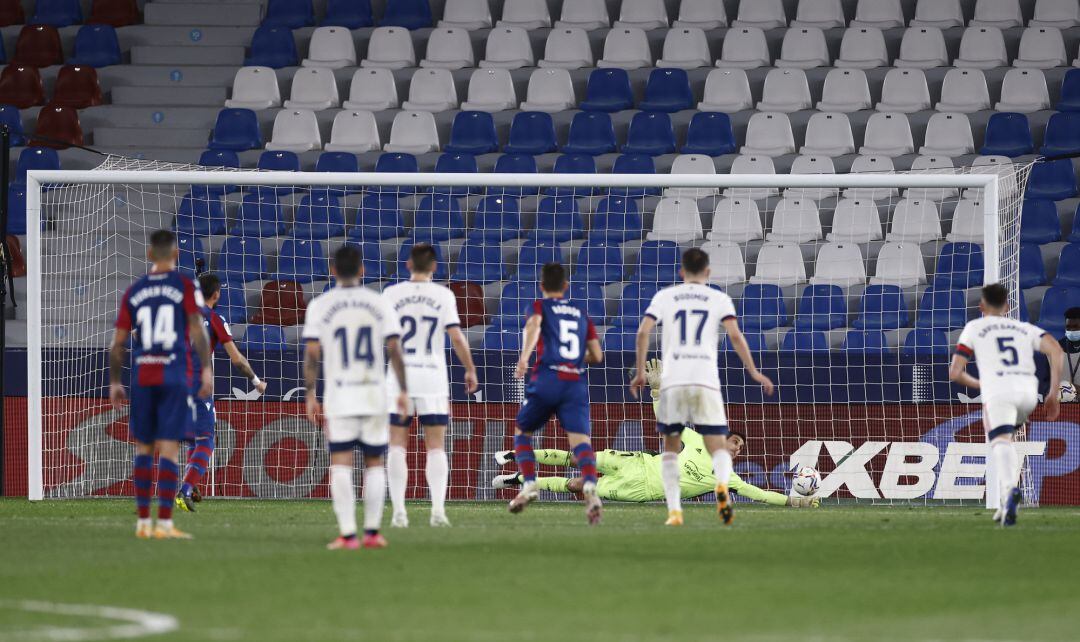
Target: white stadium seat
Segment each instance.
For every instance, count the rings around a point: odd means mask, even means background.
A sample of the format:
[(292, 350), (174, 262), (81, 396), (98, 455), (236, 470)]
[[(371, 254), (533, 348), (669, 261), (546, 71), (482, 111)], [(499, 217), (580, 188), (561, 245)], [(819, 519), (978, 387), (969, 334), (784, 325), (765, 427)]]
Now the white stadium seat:
[(927, 280), (925, 267), (920, 246), (914, 243), (900, 242), (888, 242), (881, 247), (877, 257), (875, 274), (870, 281), (870, 285), (894, 285), (904, 288), (925, 284)]
[(330, 68), (300, 68), (294, 73), (289, 100), (285, 101), (283, 106), (287, 109), (305, 109), (317, 111), (339, 106), (340, 101), (334, 73)]
[(515, 69), (534, 66), (535, 59), (528, 33), (524, 28), (515, 26), (504, 27), (500, 26), (490, 31), (485, 45), (485, 58), (478, 64), (482, 68), (492, 68)]
[(913, 153), (914, 149), (913, 139), (909, 123), (905, 115), (900, 113), (883, 113), (879, 112), (872, 115), (867, 122), (864, 133), (864, 143), (859, 152), (863, 155), (879, 155), (894, 156)]
[(1047, 69), (1067, 65), (1068, 59), (1061, 31), (1055, 27), (1025, 28), (1020, 40), (1018, 56), (1014, 61), (1013, 66), (1019, 68)]
[(644, 30), (659, 29), (666, 29), (669, 24), (669, 19), (665, 5), (664, 0), (623, 0), (620, 10), (619, 20), (615, 22), (614, 27), (636, 27)]
[[(813, 174), (836, 174), (836, 169), (831, 156), (820, 154), (808, 154), (804, 153), (793, 160), (789, 173), (793, 175), (802, 174), (806, 175)], [(784, 195), (792, 198), (812, 200), (816, 202), (829, 198), (835, 198), (838, 192), (837, 188), (830, 188), (820, 187), (818, 188), (786, 188)]]
[(916, 6), (914, 18), (910, 23), (910, 27), (936, 27), (942, 29), (963, 26), (964, 22), (963, 15), (959, 0), (919, 0)]
[(931, 105), (929, 89), (925, 74), (921, 69), (891, 69), (886, 75), (883, 83), (881, 100), (876, 107), (877, 111), (899, 113), (913, 113), (929, 109)]
[[(696, 154), (683, 154), (675, 157), (669, 173), (673, 175), (682, 174), (693, 174), (712, 175), (717, 173), (712, 157)], [(705, 198), (717, 194), (717, 188), (688, 188), (670, 187), (664, 189), (664, 196), (696, 199)]]
[(1011, 69), (1005, 75), (1002, 81), (1000, 96), (1001, 100), (994, 106), (994, 110), (1012, 112), (1029, 113), (1050, 108), (1049, 93), (1044, 73), (1037, 69)]
[(302, 65), (306, 67), (323, 67), (333, 69), (356, 66), (357, 56), (351, 33), (347, 28), (333, 26), (317, 27), (312, 33), (309, 48), (309, 56), (302, 61)]
[(419, 111), (401, 111), (395, 117), (393, 122), (389, 141), (384, 147), (384, 151), (415, 154), (420, 154), (440, 151), (440, 143), (436, 124), (432, 113)]
[(325, 145), (325, 150), (335, 152), (362, 153), (381, 150), (382, 145), (374, 114), (370, 111), (354, 110), (346, 110), (338, 113), (334, 119), (331, 132), (330, 142)]
[(753, 100), (746, 72), (740, 69), (717, 69), (710, 71), (706, 79), (702, 102), (697, 107), (701, 111), (732, 113), (752, 108)]
[(537, 69), (532, 72), (528, 83), (526, 100), (521, 104), (521, 109), (525, 111), (540, 111), (552, 113), (575, 108), (577, 104), (575, 92), (569, 72), (564, 69)]
[(801, 27), (787, 30), (782, 42), (781, 56), (775, 63), (776, 67), (807, 69), (818, 67), (829, 66), (830, 58), (824, 34), (820, 28), (814, 27)]
[(894, 65), (899, 68), (908, 68), (927, 69), (949, 65), (949, 58), (943, 33), (938, 27), (915, 27), (906, 30), (901, 41), (900, 54)]
[(869, 69), (888, 65), (889, 58), (882, 30), (875, 28), (848, 28), (844, 32), (841, 42), (839, 58), (834, 62), (834, 67), (843, 68)]
[(775, 156), (794, 153), (795, 149), (794, 137), (789, 118), (786, 114), (769, 112), (758, 112), (752, 115), (746, 129), (745, 144), (740, 150), (740, 154)]
[(446, 69), (416, 69), (413, 74), (410, 82), (409, 99), (402, 104), (403, 109), (417, 111), (440, 112), (458, 108), (458, 98), (453, 78), (450, 71)]
[(1053, 27), (1061, 29), (1071, 28), (1080, 24), (1080, 4), (1073, 0), (1036, 0), (1033, 19), (1028, 23), (1028, 27)]
[[(953, 175), (957, 173), (951, 157), (947, 155), (933, 155), (923, 154), (914, 159), (911, 166), (910, 173), (917, 174)], [(941, 202), (946, 199), (955, 199), (958, 195), (958, 188), (907, 188), (904, 192), (904, 196), (909, 199), (926, 200)]]
[(748, 198), (737, 198), (724, 197), (715, 205), (711, 226), (711, 230), (708, 235), (708, 240), (719, 243), (745, 243), (755, 240), (761, 240), (764, 236), (761, 218), (759, 209), (755, 201)]
[[(857, 174), (861, 173), (878, 174), (891, 173), (895, 171), (892, 158), (886, 155), (860, 155), (852, 162), (850, 173)], [(845, 198), (849, 198), (872, 201), (895, 198), (899, 192), (894, 188), (846, 188), (843, 194)]]
[[(747, 154), (741, 154), (735, 158), (728, 174), (776, 174), (775, 164), (771, 156)], [(758, 200), (772, 197), (778, 195), (778, 189), (770, 187), (758, 187), (756, 188), (729, 188), (725, 190), (724, 195), (733, 198), (744, 198)]]
[(314, 111), (304, 109), (286, 109), (279, 112), (274, 121), (271, 139), (265, 146), (267, 150), (282, 151), (291, 151), (297, 153), (320, 149), (322, 145), (321, 136)]
[(875, 27), (881, 29), (887, 29), (905, 26), (904, 16), (899, 0), (858, 0), (855, 16), (849, 26), (856, 27)]
[(867, 279), (865, 264), (862, 252), (856, 243), (831, 242), (820, 246), (815, 264), (814, 275), (808, 282), (812, 285), (835, 285), (845, 288), (865, 284)]
[(782, 0), (753, 0), (739, 3), (737, 19), (732, 22), (732, 27), (754, 27), (764, 30), (781, 28), (788, 26)]
[(941, 99), (934, 108), (940, 112), (949, 112), (970, 113), (990, 109), (990, 102), (989, 91), (985, 76), (981, 70), (973, 69), (950, 69), (946, 74), (942, 84)]
[(1019, 0), (976, 0), (974, 12), (974, 17), (968, 25), (974, 27), (982, 26), (995, 27), (1001, 29), (1023, 26), (1023, 19)]
[(822, 29), (827, 29), (847, 26), (840, 0), (802, 0), (797, 3), (796, 19), (791, 23), (791, 27), (816, 27)]
[(965, 198), (958, 201), (953, 213), (951, 231), (946, 237), (946, 241), (953, 242), (983, 243), (984, 238), (984, 216), (982, 200)]
[(869, 86), (865, 72), (859, 69), (831, 69), (825, 77), (822, 95), (822, 99), (817, 105), (818, 111), (828, 111), (851, 112), (870, 108), (872, 104)]
[(662, 199), (657, 203), (653, 219), (653, 229), (647, 236), (648, 240), (665, 241), (673, 241), (679, 243), (687, 243), (701, 239), (704, 235), (696, 201), (691, 198), (668, 197)]
[(832, 230), (827, 237), (829, 241), (856, 243), (867, 243), (882, 239), (882, 227), (877, 207), (873, 201), (846, 197), (836, 203), (833, 216)]
[(376, 111), (398, 108), (399, 102), (395, 81), (391, 70), (380, 68), (360, 69), (356, 70), (351, 79), (349, 99), (343, 103), (343, 108)]
[(560, 20), (555, 23), (554, 28), (578, 28), (584, 30), (602, 29), (610, 26), (610, 18), (604, 0), (574, 0), (562, 3), (562, 12), (560, 16)]
[(808, 122), (804, 145), (800, 150), (800, 154), (822, 155), (831, 157), (854, 153), (854, 139), (850, 123), (847, 115), (840, 112), (819, 112), (812, 115)]
[(761, 247), (756, 260), (754, 276), (748, 281), (752, 284), (771, 284), (783, 287), (793, 286), (806, 282), (806, 272), (801, 250), (798, 244), (788, 243), (766, 243)]
[(733, 243), (718, 243), (710, 241), (703, 244), (700, 249), (704, 251), (709, 256), (710, 283), (722, 287), (742, 284), (746, 282), (746, 264), (740, 247)]
[(716, 2), (716, 0), (681, 0), (678, 19), (673, 22), (672, 27), (695, 27), (703, 29), (716, 29), (727, 25), (727, 16), (722, 2)]
[(713, 60), (705, 33), (700, 27), (678, 27), (669, 29), (665, 37), (662, 53), (662, 58), (656, 62), (656, 67), (691, 69), (712, 66)]
[(716, 66), (722, 68), (752, 69), (770, 65), (771, 59), (764, 33), (760, 28), (749, 26), (744, 27), (732, 28), (727, 31), (722, 45), (721, 58), (716, 62)]
[(379, 27), (373, 30), (369, 41), (367, 57), (361, 61), (361, 66), (367, 68), (403, 69), (416, 66), (416, 56), (410, 32), (406, 29), (399, 27)]
[(431, 31), (427, 45), (425, 58), (420, 62), (420, 67), (427, 68), (436, 68), (454, 70), (475, 66), (475, 57), (468, 31), (459, 27), (437, 28)]
[(576, 69), (593, 66), (593, 56), (587, 33), (584, 29), (580, 28), (565, 27), (552, 29), (548, 35), (545, 47), (545, 58), (539, 61), (538, 66), (544, 68), (553, 68)]
[(955, 156), (973, 153), (974, 149), (974, 144), (970, 121), (965, 114), (948, 112), (946, 113), (935, 113), (929, 120), (924, 138), (925, 143), (919, 150), (920, 154)]
[(931, 200), (904, 198), (895, 204), (892, 214), (890, 228), (886, 240), (890, 242), (923, 243), (941, 239), (942, 235), (937, 206)]
[(281, 102), (280, 90), (275, 72), (271, 67), (252, 66), (239, 68), (234, 77), (232, 89), (232, 97), (224, 102), (227, 108), (243, 108), (255, 110), (260, 110), (280, 106)]
[(636, 27), (621, 27), (611, 29), (605, 38), (603, 58), (597, 62), (597, 67), (606, 68), (620, 68), (630, 70), (652, 66), (652, 58), (648, 40), (644, 30)]
[(963, 67), (983, 69), (990, 69), (1009, 65), (1004, 39), (1001, 30), (995, 27), (970, 27), (965, 30), (961, 40), (958, 58), (953, 63), (953, 67)]
[(517, 108), (517, 101), (514, 87), (509, 70), (503, 69), (477, 69), (472, 72), (469, 81), (467, 99), (461, 106), (462, 110), (476, 111), (495, 112)]
[(495, 26), (500, 27), (516, 27), (527, 30), (551, 27), (551, 19), (546, 0), (505, 0), (501, 18)]
[(771, 227), (766, 237), (767, 242), (781, 242), (804, 243), (820, 240), (822, 236), (822, 230), (818, 208), (812, 200), (806, 199), (795, 199), (785, 196), (775, 205), (772, 216)]
[(438, 23), (437, 27), (463, 29), (468, 31), (488, 28), (492, 27), (492, 18), (487, 0), (446, 0), (443, 17)]
[(762, 99), (756, 108), (760, 111), (767, 111), (789, 113), (811, 108), (812, 102), (809, 86), (805, 72), (800, 69), (781, 69), (777, 68), (769, 71), (765, 78)]

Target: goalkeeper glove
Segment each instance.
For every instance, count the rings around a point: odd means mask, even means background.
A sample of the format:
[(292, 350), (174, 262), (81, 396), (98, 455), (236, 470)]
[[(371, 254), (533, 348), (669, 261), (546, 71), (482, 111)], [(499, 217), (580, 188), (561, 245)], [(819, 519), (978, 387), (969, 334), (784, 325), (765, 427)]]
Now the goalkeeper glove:
[(811, 507), (816, 508), (820, 506), (820, 500), (817, 496), (813, 497), (791, 496), (789, 499), (789, 506), (796, 508), (807, 508)]
[(651, 390), (653, 398), (656, 398), (659, 393), (661, 382), (662, 365), (659, 359), (654, 358), (646, 362), (645, 369), (646, 380)]

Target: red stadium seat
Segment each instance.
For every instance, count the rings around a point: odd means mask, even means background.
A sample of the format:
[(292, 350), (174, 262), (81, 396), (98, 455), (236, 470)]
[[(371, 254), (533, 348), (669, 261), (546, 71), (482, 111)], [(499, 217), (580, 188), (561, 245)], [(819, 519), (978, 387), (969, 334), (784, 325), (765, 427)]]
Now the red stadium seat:
[(135, 0), (94, 0), (88, 24), (105, 24), (114, 27), (119, 27), (137, 24), (139, 20), (139, 11)]
[(250, 323), (259, 324), (289, 326), (297, 325), (304, 322), (306, 304), (302, 288), (296, 281), (270, 281), (263, 287), (260, 310), (250, 319)]
[(457, 306), (462, 328), (468, 328), (473, 326), (486, 324), (486, 316), (484, 292), (480, 285), (473, 283), (460, 281), (450, 283), (449, 287), (454, 293), (457, 299)]
[(96, 71), (93, 67), (66, 65), (60, 69), (57, 77), (51, 104), (80, 109), (104, 103)]
[(32, 106), (45, 104), (45, 94), (42, 79), (37, 68), (29, 66), (11, 64), (6, 66), (0, 74), (0, 104), (10, 104), (22, 110)]
[(26, 262), (21, 248), (21, 244), (18, 237), (13, 235), (7, 235), (6, 240), (7, 250), (11, 259), (11, 275), (16, 278), (26, 276)]
[(83, 146), (83, 134), (79, 120), (78, 113), (75, 109), (64, 106), (48, 104), (39, 111), (35, 134), (32, 138), (35, 144), (42, 146), (60, 149), (72, 145)]
[(0, 27), (23, 24), (25, 23), (25, 16), (21, 0), (0, 0)]
[(63, 63), (64, 55), (59, 33), (55, 26), (48, 25), (25, 25), (20, 32), (15, 47), (15, 53), (11, 61), (15, 64), (32, 66), (40, 68)]

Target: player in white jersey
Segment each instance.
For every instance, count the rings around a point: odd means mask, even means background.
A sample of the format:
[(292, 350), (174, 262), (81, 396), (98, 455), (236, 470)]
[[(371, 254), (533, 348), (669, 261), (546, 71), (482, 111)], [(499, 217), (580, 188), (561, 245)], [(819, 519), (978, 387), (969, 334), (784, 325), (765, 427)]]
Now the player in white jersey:
[[(341, 535), (327, 546), (332, 549), (381, 548), (387, 545), (379, 531), (387, 488), (383, 460), (388, 440), (385, 348), (392, 368), (402, 385), (396, 404), (400, 413), (407, 409), (407, 383), (400, 341), (401, 329), (397, 314), (381, 295), (360, 285), (363, 268), (360, 250), (346, 244), (334, 254), (332, 271), (338, 283), (335, 287), (312, 300), (307, 309), (303, 337), (305, 341), (304, 374), (307, 417), (317, 426), (325, 415), (324, 431), (330, 452), (330, 492)], [(355, 493), (353, 479), (353, 450), (361, 448), (365, 464), (363, 484), (364, 516), (364, 537), (362, 543), (357, 540)], [(316, 390), (321, 361), (323, 368), (323, 404), (319, 403)]]
[[(1059, 390), (1064, 354), (1060, 346), (1052, 336), (1034, 325), (1005, 317), (1009, 309), (1007, 291), (1000, 283), (983, 287), (980, 308), (983, 316), (966, 324), (961, 334), (949, 370), (950, 381), (980, 390), (983, 410), (983, 420), (990, 451), (987, 460), (987, 492), (991, 493), (991, 479), (996, 478), (998, 505), (994, 518), (1004, 526), (1015, 525), (1017, 509), (1023, 498), (1019, 488), (1020, 464), (1013, 442), (1015, 430), (1024, 424), (1038, 403), (1038, 382), (1034, 355), (1036, 351), (1044, 353), (1050, 360), (1050, 391), (1045, 400), (1047, 420), (1054, 421), (1059, 413)], [(967, 372), (967, 363), (974, 359), (979, 370), (977, 379)]]
[(685, 425), (692, 425), (704, 438), (705, 445), (711, 456), (717, 481), (716, 491), (718, 515), (726, 525), (733, 520), (733, 503), (729, 495), (727, 483), (733, 471), (732, 458), (726, 446), (726, 437), (729, 431), (721, 393), (717, 362), (720, 332), (726, 330), (731, 343), (751, 377), (761, 385), (766, 395), (772, 395), (774, 388), (772, 381), (758, 370), (738, 324), (733, 302), (728, 295), (708, 286), (710, 268), (708, 254), (696, 247), (683, 253), (681, 272), (683, 283), (664, 288), (654, 296), (638, 329), (636, 340), (636, 373), (630, 385), (632, 395), (637, 398), (646, 385), (646, 361), (651, 333), (658, 323), (662, 329), (662, 373), (656, 417), (658, 430), (663, 435), (664, 451), (661, 457), (661, 471), (668, 511), (667, 525), (678, 526), (683, 524), (678, 457), (682, 447), (681, 434)]
[[(464, 380), (466, 393), (474, 393), (478, 387), (476, 373), (468, 343), (460, 328), (456, 297), (448, 287), (431, 282), (437, 267), (435, 249), (428, 243), (413, 245), (407, 264), (411, 280), (385, 288), (383, 295), (400, 318), (403, 332), (401, 341), (410, 393), (410, 407), (407, 413), (390, 415), (390, 441), (387, 459), (387, 471), (393, 512), (391, 527), (408, 527), (405, 499), (408, 476), (406, 453), (409, 430), (415, 415), (424, 430), (424, 442), (427, 452), (425, 472), (432, 504), (430, 526), (449, 526), (445, 506), (449, 474), (449, 463), (444, 443), (449, 417), (449, 378), (444, 345), (448, 336), (465, 371)], [(398, 393), (397, 382), (391, 371), (388, 378), (388, 391), (393, 399)]]

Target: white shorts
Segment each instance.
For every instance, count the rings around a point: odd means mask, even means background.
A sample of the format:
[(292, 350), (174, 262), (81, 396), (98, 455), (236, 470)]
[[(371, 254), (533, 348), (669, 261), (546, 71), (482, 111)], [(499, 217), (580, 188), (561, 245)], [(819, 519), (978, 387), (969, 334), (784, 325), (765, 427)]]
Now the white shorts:
[(391, 409), (390, 418), (392, 425), (399, 426), (406, 426), (410, 424), (413, 417), (418, 417), (422, 426), (432, 426), (447, 425), (449, 421), (449, 399), (444, 396), (426, 396), (422, 397), (409, 397), (409, 412), (405, 417), (398, 414), (396, 397), (390, 400), (389, 407)]
[(1019, 427), (1025, 423), (1038, 404), (1037, 392), (1031, 390), (1018, 389), (999, 393), (995, 393), (983, 401), (983, 415), (984, 427), (989, 440), (1009, 431), (1004, 428), (1000, 434), (996, 431), (1005, 427)]
[(367, 455), (375, 456), (385, 453), (389, 436), (388, 423), (385, 415), (373, 415), (371, 416), (362, 416), (327, 418), (326, 425), (330, 452), (337, 452), (359, 448)]
[(722, 396), (719, 390), (700, 386), (679, 386), (661, 390), (656, 414), (659, 432), (669, 434), (679, 431), (686, 425), (693, 425), (696, 431), (702, 434), (726, 435), (728, 431), (727, 420)]

